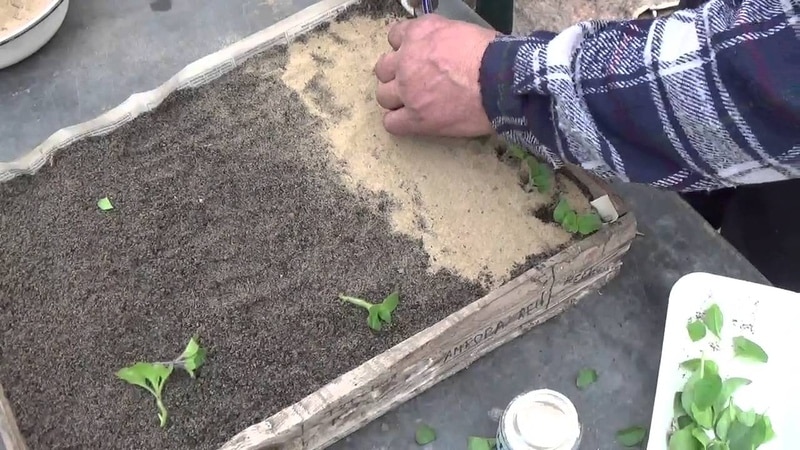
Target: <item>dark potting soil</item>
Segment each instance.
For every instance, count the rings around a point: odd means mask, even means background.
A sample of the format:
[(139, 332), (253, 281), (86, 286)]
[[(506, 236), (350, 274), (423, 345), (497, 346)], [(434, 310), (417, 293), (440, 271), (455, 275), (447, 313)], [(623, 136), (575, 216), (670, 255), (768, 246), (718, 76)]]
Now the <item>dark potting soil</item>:
[[(0, 377), (31, 449), (213, 449), (236, 433), (304, 397), (335, 378), (485, 294), (481, 286), (444, 271), (430, 273), (422, 243), (391, 232), (388, 216), (390, 201), (364, 193), (354, 193), (342, 184), (311, 114), (277, 74), (267, 79), (237, 70), (205, 87), (174, 94), (157, 109), (107, 136), (81, 141), (63, 150), (35, 176), (18, 178), (0, 185)], [(163, 397), (171, 418), (167, 429), (159, 429), (154, 400), (149, 394), (114, 377), (116, 370), (137, 361), (164, 361), (177, 356), (194, 333), (209, 350), (208, 359), (195, 381), (177, 369), (167, 383)], [(380, 300), (395, 288), (403, 295), (391, 329), (376, 334), (367, 328), (365, 311), (336, 300), (340, 292)], [(95, 202), (109, 195), (116, 209), (102, 213)], [(286, 55), (279, 50), (265, 57), (281, 65)]]

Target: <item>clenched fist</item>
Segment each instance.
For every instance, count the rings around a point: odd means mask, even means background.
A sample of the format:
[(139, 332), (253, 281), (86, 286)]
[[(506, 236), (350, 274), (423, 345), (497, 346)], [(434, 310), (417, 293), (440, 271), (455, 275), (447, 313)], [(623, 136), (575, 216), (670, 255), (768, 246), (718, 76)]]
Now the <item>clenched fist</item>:
[(464, 22), (449, 20), (434, 13), (420, 18), (398, 22), (390, 28), (388, 39), (393, 50), (379, 58), (374, 70), (379, 82), (376, 95), (378, 103), (387, 110), (383, 122), (387, 132), (398, 135), (420, 135), (458, 137), (475, 137), (492, 133), (490, 122), (483, 108), (479, 83), (479, 73), (482, 57), (489, 44), (498, 34), (494, 31)]

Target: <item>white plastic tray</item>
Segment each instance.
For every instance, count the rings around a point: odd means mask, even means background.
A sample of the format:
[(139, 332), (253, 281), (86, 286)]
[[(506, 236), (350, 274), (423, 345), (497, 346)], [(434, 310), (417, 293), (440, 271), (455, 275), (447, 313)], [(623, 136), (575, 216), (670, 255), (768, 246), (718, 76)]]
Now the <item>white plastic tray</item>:
[[(654, 407), (646, 450), (667, 450), (667, 437), (673, 417), (674, 394), (682, 389), (687, 377), (679, 365), (683, 361), (700, 357), (701, 352), (718, 363), (722, 378), (736, 376), (750, 379), (753, 383), (737, 390), (734, 403), (745, 409), (751, 408), (760, 413), (766, 411), (772, 422), (776, 437), (758, 450), (800, 449), (800, 350), (800, 294), (776, 288), (704, 273), (694, 273), (685, 276), (676, 283), (670, 293)], [(706, 338), (696, 343), (691, 342), (685, 325), (715, 303), (722, 309), (724, 320), (719, 345), (711, 347), (714, 339)], [(769, 356), (767, 364), (751, 363), (734, 358), (731, 339), (741, 334), (762, 346)]]

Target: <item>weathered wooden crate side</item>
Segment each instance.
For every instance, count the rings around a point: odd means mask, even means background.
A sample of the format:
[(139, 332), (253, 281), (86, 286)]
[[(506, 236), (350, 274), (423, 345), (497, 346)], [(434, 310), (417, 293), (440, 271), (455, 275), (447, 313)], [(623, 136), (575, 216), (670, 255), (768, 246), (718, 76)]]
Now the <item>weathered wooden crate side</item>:
[[(353, 432), (448, 377), (462, 370), (481, 357), (573, 305), (585, 295), (603, 286), (620, 271), (622, 260), (636, 234), (636, 220), (632, 213), (625, 213), (617, 222), (567, 248), (482, 298), (338, 378), (309, 396), (269, 418), (246, 429), (227, 442), (220, 450), (313, 450), (322, 449)], [(574, 168), (568, 168), (592, 193), (609, 192), (621, 211), (625, 209), (608, 187)]]
[(24, 439), (18, 428), (14, 413), (1, 385), (0, 386), (0, 450), (28, 450)]

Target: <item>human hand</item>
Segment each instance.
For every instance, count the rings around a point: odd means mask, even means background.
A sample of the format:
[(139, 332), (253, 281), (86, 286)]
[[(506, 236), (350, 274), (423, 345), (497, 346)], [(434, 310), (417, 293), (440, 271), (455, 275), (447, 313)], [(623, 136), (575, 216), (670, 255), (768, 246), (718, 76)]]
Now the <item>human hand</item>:
[(475, 137), (492, 133), (491, 124), (483, 108), (479, 82), (479, 73), (482, 57), (488, 45), (498, 34), (494, 31), (464, 22), (449, 20), (435, 14), (430, 14), (420, 18), (398, 22), (390, 29), (388, 37), (390, 44), (394, 50), (383, 55), (379, 58), (374, 70), (379, 81), (376, 94), (377, 102), (388, 111), (384, 115), (383, 124), (387, 131), (396, 135), (423, 135), (457, 137)]

